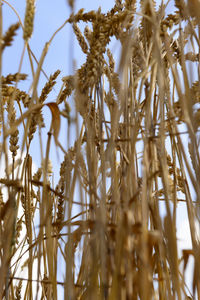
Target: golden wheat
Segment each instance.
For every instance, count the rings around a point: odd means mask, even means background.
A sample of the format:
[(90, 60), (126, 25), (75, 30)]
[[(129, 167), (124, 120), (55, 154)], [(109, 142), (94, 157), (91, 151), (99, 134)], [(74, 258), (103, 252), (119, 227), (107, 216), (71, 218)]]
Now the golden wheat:
[[(72, 13), (46, 44), (35, 71), (31, 56), (36, 60), (28, 42), (34, 29), (35, 1), (26, 0), (23, 37), (28, 50), (33, 76), (31, 88), (23, 92), (18, 85), (22, 79), (26, 83), (27, 75), (20, 72), (1, 76), (1, 108), (0, 112), (1, 132), (1, 159), (5, 168), (5, 174), (1, 171), (0, 186), (0, 275), (0, 299), (59, 299), (61, 292), (65, 299), (142, 299), (200, 299), (199, 225), (200, 173), (199, 144), (199, 109), (200, 95), (199, 72), (199, 1), (174, 1), (174, 9), (166, 16), (166, 5), (157, 1), (116, 0), (112, 9), (104, 13), (100, 9), (93, 11), (75, 10), (75, 1), (68, 1)], [(57, 70), (48, 78), (39, 94), (38, 82), (44, 60), (56, 34), (65, 26), (71, 26), (80, 47), (86, 58), (84, 63), (70, 75)], [(180, 251), (179, 212), (183, 206), (187, 216), (191, 248)], [(12, 45), (19, 23), (11, 26), (2, 37), (1, 51)], [(45, 104), (51, 109), (52, 119), (45, 145), (42, 129), (47, 121), (42, 113)], [(41, 160), (35, 173), (32, 157), (37, 132), (40, 143), (38, 148)], [(67, 128), (63, 129), (68, 140), (67, 148), (58, 134), (64, 116), (67, 121)], [(48, 97), (59, 81), (60, 72), (63, 80), (54, 102), (49, 101)], [(191, 256), (194, 261), (194, 269), (189, 283), (186, 277)], [(121, 54), (113, 53), (113, 41), (121, 45)], [(52, 147), (56, 147), (57, 160), (52, 160)], [(10, 147), (6, 146), (8, 136)], [(58, 179), (55, 175), (60, 170)], [(51, 142), (54, 135), (55, 143)]]

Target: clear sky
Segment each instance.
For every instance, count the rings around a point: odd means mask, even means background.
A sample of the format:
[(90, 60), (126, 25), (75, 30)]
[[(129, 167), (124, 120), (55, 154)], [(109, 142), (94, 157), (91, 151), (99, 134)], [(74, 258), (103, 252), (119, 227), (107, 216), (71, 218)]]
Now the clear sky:
[[(61, 0), (57, 1), (51, 0), (36, 0), (36, 11), (33, 36), (30, 41), (31, 48), (37, 58), (39, 58), (45, 43), (48, 41), (54, 32), (70, 15), (70, 10), (66, 0)], [(59, 33), (56, 37), (50, 48), (44, 64), (44, 69), (47, 74), (54, 72), (59, 67), (64, 74), (68, 74), (71, 73), (71, 59), (75, 58), (79, 66), (82, 61), (81, 52), (76, 49), (74, 53), (70, 53), (72, 38), (71, 24), (67, 24)], [(3, 67), (3, 72), (7, 73), (9, 71), (13, 72), (13, 69), (18, 69), (19, 61), (23, 47), (22, 30), (20, 30), (17, 38), (15, 41), (15, 51), (15, 55), (9, 55), (13, 52), (13, 47), (6, 51), (6, 54), (9, 60)], [(102, 11), (106, 11), (114, 6), (114, 0), (108, 0), (104, 1), (96, 0), (83, 0), (85, 1), (77, 0), (75, 9), (76, 11), (83, 7), (87, 10), (97, 9), (100, 5), (102, 7)], [(13, 23), (17, 21), (17, 17), (7, 4), (3, 4), (3, 16), (4, 30)], [(10, 0), (9, 2), (16, 10), (20, 16), (22, 21), (24, 21), (25, 3), (27, 1), (17, 0)], [(23, 66), (26, 71), (28, 66)]]

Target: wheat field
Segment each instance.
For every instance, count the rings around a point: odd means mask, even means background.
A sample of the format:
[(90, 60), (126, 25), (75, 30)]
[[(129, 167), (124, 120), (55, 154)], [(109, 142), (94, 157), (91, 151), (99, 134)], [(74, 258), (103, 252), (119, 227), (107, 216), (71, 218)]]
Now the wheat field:
[[(111, 9), (103, 13), (101, 7), (91, 11), (84, 9), (76, 10), (75, 0), (67, 0), (66, 4), (71, 12), (60, 27), (55, 28), (39, 56), (35, 55), (30, 42), (34, 34), (34, 21), (37, 14), (37, 4), (35, 0), (26, 0), (25, 16), (20, 16), (9, 0), (0, 0), (0, 15), (0, 135), (0, 299), (60, 299), (151, 300), (200, 299), (200, 252), (199, 231), (200, 179), (199, 135), (200, 117), (200, 0), (189, 1), (115, 0)], [(66, 74), (60, 69), (46, 75), (44, 64), (52, 45), (66, 26), (70, 27), (85, 58), (84, 63), (77, 67), (72, 74)], [(4, 53), (13, 46), (20, 31), (24, 46), (17, 72), (3, 74)], [(180, 232), (179, 209), (183, 207), (189, 229), (188, 237), (192, 246), (180, 249), (178, 232)], [(19, 21), (4, 29), (2, 25), (4, 16), (3, 6), (8, 6)], [(30, 75), (23, 73), (23, 62), (26, 53), (31, 69)], [(33, 156), (37, 139), (38, 162), (34, 163)], [(113, 43), (117, 43), (121, 52), (115, 57)], [(43, 88), (39, 88), (40, 76), (46, 79)], [(56, 90), (56, 97), (52, 101), (51, 92)], [(56, 158), (52, 159), (52, 148), (56, 154)], [(47, 120), (46, 110), (51, 120)], [(190, 267), (192, 260), (195, 268)], [(25, 88), (21, 90), (21, 82)], [(54, 175), (56, 169), (58, 176)]]

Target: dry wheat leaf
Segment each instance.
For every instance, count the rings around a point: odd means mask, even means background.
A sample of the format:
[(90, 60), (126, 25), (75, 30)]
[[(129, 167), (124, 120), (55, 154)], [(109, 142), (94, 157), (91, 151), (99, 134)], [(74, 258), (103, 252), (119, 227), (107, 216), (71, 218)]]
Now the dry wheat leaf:
[(184, 270), (185, 272), (188, 262), (188, 260), (190, 255), (194, 255), (193, 250), (191, 249), (183, 249), (182, 252), (182, 258), (184, 262)]
[(60, 113), (57, 103), (52, 102), (45, 104), (50, 108), (52, 115), (52, 125), (53, 133), (55, 140), (56, 144), (58, 140), (58, 137), (60, 129)]

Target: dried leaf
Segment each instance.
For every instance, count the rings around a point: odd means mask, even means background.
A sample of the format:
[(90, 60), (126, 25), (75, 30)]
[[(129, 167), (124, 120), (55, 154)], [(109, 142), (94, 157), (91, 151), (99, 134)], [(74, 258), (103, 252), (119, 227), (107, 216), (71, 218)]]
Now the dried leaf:
[(183, 249), (182, 252), (183, 255), (182, 258), (184, 261), (184, 271), (185, 271), (187, 266), (189, 257), (190, 255), (194, 255), (193, 250), (189, 249)]
[(52, 115), (52, 124), (53, 134), (55, 139), (56, 145), (58, 142), (58, 137), (60, 129), (60, 113), (57, 103), (52, 102), (45, 104), (50, 108)]

